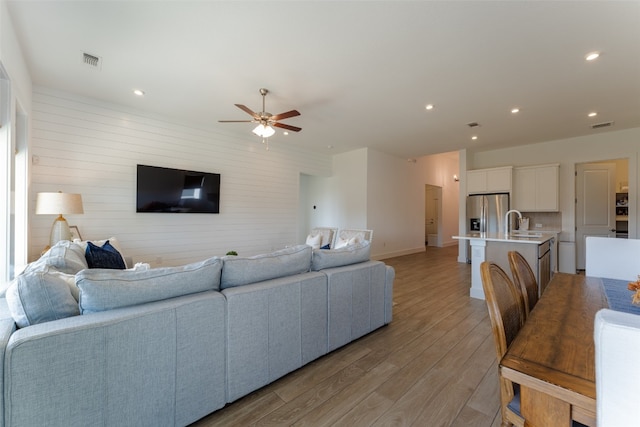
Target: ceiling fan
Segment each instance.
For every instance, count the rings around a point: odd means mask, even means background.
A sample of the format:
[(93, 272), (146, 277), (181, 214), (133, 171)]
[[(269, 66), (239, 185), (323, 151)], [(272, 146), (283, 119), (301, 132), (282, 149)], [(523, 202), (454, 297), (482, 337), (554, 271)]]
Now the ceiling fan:
[(275, 133), (274, 127), (280, 128), (291, 131), (299, 132), (302, 128), (281, 123), (278, 121), (292, 117), (299, 116), (300, 114), (297, 110), (293, 110), (286, 112), (274, 115), (266, 111), (265, 106), (265, 98), (269, 91), (262, 87), (259, 91), (262, 96), (262, 112), (256, 113), (244, 105), (240, 104), (233, 104), (250, 115), (254, 119), (250, 120), (218, 120), (222, 123), (241, 123), (245, 122), (252, 123), (256, 123), (259, 125), (251, 132), (263, 138), (263, 142)]

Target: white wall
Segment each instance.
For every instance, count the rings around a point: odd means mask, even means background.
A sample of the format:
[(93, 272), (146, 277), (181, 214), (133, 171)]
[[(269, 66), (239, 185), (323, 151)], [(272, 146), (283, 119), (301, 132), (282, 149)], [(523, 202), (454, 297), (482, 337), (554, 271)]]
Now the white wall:
[(330, 224), (335, 224), (340, 228), (346, 228), (363, 229), (367, 228), (367, 198), (368, 150), (364, 148), (333, 156), (333, 174), (328, 180), (328, 189), (327, 194), (331, 194), (331, 200), (329, 208), (326, 212), (325, 219)]
[(640, 227), (640, 219), (638, 201), (638, 190), (640, 186), (638, 171), (640, 148), (640, 128), (596, 133), (593, 135), (552, 141), (536, 144), (495, 150), (476, 152), (467, 151), (467, 169), (476, 169), (509, 165), (518, 166), (523, 166), (550, 163), (560, 163), (560, 169), (560, 209), (562, 213), (562, 234), (559, 240), (575, 242), (575, 164), (580, 163), (626, 158), (629, 160), (629, 194), (630, 218), (629, 231), (630, 237), (637, 238)]
[[(260, 140), (249, 133), (245, 139), (241, 139), (209, 129), (201, 129), (119, 106), (48, 89), (36, 87), (33, 94), (32, 149), (33, 160), (31, 200), (41, 191), (79, 192), (83, 197), (85, 214), (68, 216), (68, 222), (79, 227), (83, 238), (96, 239), (117, 236), (125, 252), (135, 260), (149, 262), (153, 265), (177, 265), (236, 250), (240, 255), (250, 255), (284, 247), (297, 242), (300, 173), (327, 177), (331, 172), (331, 156), (304, 152), (293, 144), (273, 139), (267, 152)], [(137, 163), (159, 166), (221, 173), (221, 214), (163, 214), (135, 212), (135, 176)], [(30, 250), (31, 258), (37, 257), (47, 243), (53, 216), (30, 215), (32, 235)]]
[(380, 258), (384, 258), (422, 251), (425, 249), (424, 242), (424, 184), (421, 178), (421, 168), (415, 163), (409, 162), (405, 159), (396, 157), (369, 149), (368, 177), (367, 228), (374, 229), (374, 237), (371, 252)]
[(334, 221), (332, 213), (335, 209), (335, 205), (327, 183), (327, 178), (302, 174), (300, 175), (300, 200), (298, 213), (299, 217), (299, 222), (298, 243), (304, 243), (311, 229), (315, 227), (333, 227)]

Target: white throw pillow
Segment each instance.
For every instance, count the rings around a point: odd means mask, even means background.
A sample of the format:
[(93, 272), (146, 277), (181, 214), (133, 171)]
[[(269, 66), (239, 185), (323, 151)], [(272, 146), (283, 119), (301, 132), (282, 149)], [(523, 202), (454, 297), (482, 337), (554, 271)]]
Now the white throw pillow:
[(335, 248), (336, 249), (342, 248), (347, 246), (354, 245), (358, 243), (360, 243), (359, 238), (357, 236), (346, 239), (341, 238), (343, 237), (338, 237), (338, 239), (336, 243)]
[(306, 240), (306, 244), (310, 246), (314, 249), (319, 249), (321, 245), (322, 241), (322, 235), (318, 234), (316, 235), (308, 235)]

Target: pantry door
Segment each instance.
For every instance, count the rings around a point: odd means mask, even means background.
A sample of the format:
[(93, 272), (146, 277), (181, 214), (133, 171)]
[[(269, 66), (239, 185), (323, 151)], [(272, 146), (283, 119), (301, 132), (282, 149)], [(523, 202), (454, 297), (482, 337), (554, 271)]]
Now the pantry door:
[(586, 163), (588, 164), (576, 164), (576, 266), (578, 270), (585, 270), (585, 239), (589, 236), (610, 237), (615, 238), (616, 227), (615, 220), (615, 203), (616, 163)]

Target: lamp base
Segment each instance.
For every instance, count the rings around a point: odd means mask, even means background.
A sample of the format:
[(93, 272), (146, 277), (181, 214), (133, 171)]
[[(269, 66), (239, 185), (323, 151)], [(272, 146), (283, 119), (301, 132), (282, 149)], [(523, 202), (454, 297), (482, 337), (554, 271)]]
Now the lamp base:
[(50, 246), (54, 246), (58, 241), (65, 240), (71, 240), (72, 236), (69, 226), (65, 218), (61, 214), (54, 222), (52, 226), (50, 237)]

